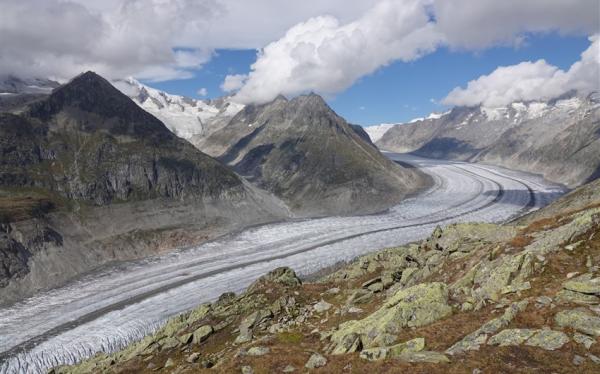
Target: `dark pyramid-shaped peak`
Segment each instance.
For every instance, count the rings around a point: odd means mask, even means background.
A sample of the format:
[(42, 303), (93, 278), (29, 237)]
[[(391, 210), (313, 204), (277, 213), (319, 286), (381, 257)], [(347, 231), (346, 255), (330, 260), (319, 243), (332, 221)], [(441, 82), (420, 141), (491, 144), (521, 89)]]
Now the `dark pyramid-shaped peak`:
[(131, 110), (136, 104), (114, 87), (105, 79), (93, 72), (89, 71), (77, 76), (66, 84), (56, 89), (46, 101), (46, 104), (40, 114), (41, 115), (50, 116), (58, 112), (66, 107), (75, 107), (81, 110), (107, 116), (113, 116), (125, 111)]
[(157, 119), (142, 109), (128, 97), (117, 89), (108, 81), (96, 73), (89, 71), (77, 76), (66, 84), (58, 88), (46, 99), (31, 106), (29, 114), (33, 117), (48, 120), (57, 114), (63, 111), (73, 112), (73, 110), (95, 115), (95, 120), (86, 122), (85, 131), (93, 131), (101, 128), (117, 134), (140, 135), (153, 135), (172, 136), (171, 132)]

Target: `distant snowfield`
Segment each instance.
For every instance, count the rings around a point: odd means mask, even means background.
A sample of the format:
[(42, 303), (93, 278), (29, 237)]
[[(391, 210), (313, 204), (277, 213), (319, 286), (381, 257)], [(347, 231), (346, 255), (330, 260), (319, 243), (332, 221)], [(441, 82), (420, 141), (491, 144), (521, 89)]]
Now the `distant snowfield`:
[(170, 94), (144, 85), (132, 78), (112, 82), (119, 90), (128, 96), (137, 104), (160, 120), (176, 135), (187, 140), (196, 135), (203, 135), (209, 130), (212, 121), (219, 117), (232, 117), (245, 107), (244, 105), (236, 103), (224, 98), (217, 103), (205, 100), (199, 100), (177, 95)]
[(395, 126), (395, 124), (383, 124), (379, 125), (364, 127), (365, 132), (366, 131), (370, 138), (373, 143), (374, 143), (381, 139), (385, 133), (386, 132), (391, 128)]
[(418, 158), (413, 156), (388, 154), (390, 158), (413, 164), (432, 176), (435, 183), (431, 188), (379, 215), (326, 218), (266, 225), (189, 249), (108, 269), (62, 288), (45, 293), (0, 311), (0, 373), (41, 373), (56, 365), (74, 363), (98, 352), (117, 350), (153, 331), (170, 317), (191, 309), (228, 291), (240, 292), (259, 276), (279, 266), (290, 266), (303, 275), (381, 248), (396, 246), (427, 237), (437, 225), (469, 221), (502, 222), (545, 205), (564, 192), (561, 187), (545, 182), (540, 177), (489, 166)]

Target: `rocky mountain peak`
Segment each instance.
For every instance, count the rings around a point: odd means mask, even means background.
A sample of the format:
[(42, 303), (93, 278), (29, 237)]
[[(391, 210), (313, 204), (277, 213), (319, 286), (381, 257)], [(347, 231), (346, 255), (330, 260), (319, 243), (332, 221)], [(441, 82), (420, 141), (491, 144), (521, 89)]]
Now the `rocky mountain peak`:
[(331, 110), (328, 105), (325, 101), (320, 95), (313, 93), (308, 94), (299, 96), (291, 100), (291, 103), (304, 106), (310, 109), (326, 109)]
[(116, 135), (144, 136), (148, 139), (152, 138), (161, 139), (172, 138), (172, 134), (161, 121), (142, 109), (129, 98), (116, 88), (108, 81), (94, 72), (89, 71), (79, 75), (66, 84), (54, 90), (52, 94), (45, 100), (35, 103), (29, 108), (29, 115), (44, 120), (49, 120), (62, 111), (91, 113), (105, 120), (88, 122), (80, 124), (80, 130), (89, 131), (103, 130)]

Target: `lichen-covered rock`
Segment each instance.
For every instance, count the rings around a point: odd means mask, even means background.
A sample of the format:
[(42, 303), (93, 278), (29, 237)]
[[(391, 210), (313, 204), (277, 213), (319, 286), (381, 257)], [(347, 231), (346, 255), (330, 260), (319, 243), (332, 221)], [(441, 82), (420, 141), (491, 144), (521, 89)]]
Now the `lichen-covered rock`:
[(350, 333), (343, 337), (339, 343), (335, 347), (332, 352), (332, 354), (337, 355), (355, 352), (362, 350), (362, 343), (360, 335), (356, 333)]
[(410, 352), (417, 352), (422, 351), (425, 347), (425, 342), (423, 338), (416, 338), (406, 342), (387, 347), (378, 347), (366, 349), (360, 352), (360, 357), (370, 361), (375, 361), (384, 359), (395, 358), (401, 357), (402, 354)]
[(588, 273), (572, 279), (564, 283), (563, 287), (567, 290), (585, 294), (600, 295), (600, 277), (593, 278), (593, 274)]
[(569, 342), (569, 338), (565, 333), (560, 331), (546, 330), (538, 330), (535, 334), (528, 339), (525, 344), (529, 346), (539, 347), (546, 350), (553, 350), (557, 349), (561, 347), (565, 344)]
[(487, 342), (488, 345), (510, 346), (521, 345), (538, 331), (531, 329), (506, 329), (495, 335), (490, 338)]
[(596, 343), (596, 340), (587, 335), (575, 332), (573, 336), (573, 340), (578, 343), (584, 345), (586, 349), (590, 349), (592, 345)]
[(269, 353), (270, 351), (271, 350), (267, 347), (251, 347), (247, 352), (248, 355), (251, 356), (262, 356)]
[(565, 289), (560, 291), (556, 295), (557, 301), (564, 303), (571, 303), (584, 305), (593, 304), (600, 304), (600, 297), (592, 294), (587, 294), (573, 291), (571, 290)]
[(562, 327), (569, 327), (586, 334), (596, 336), (600, 336), (600, 317), (593, 314), (588, 310), (584, 308), (577, 308), (577, 309), (561, 311), (555, 315), (555, 322)]
[(322, 300), (317, 303), (313, 307), (316, 313), (322, 313), (331, 309), (332, 306), (333, 305), (323, 300)]
[(200, 327), (193, 332), (193, 343), (197, 343), (196, 344), (200, 343), (204, 341), (212, 334), (214, 330), (213, 330), (212, 326), (209, 325), (205, 325)]
[(378, 310), (362, 320), (346, 322), (339, 326), (338, 331), (334, 332), (331, 339), (337, 347), (344, 341), (345, 337), (351, 334), (358, 334), (366, 348), (373, 347), (377, 337), (383, 334), (395, 334), (407, 327), (420, 327), (445, 317), (452, 313), (452, 309), (448, 304), (448, 292), (445, 284), (436, 282), (421, 284), (399, 291), (393, 296)]
[(517, 255), (506, 255), (489, 262), (482, 262), (474, 275), (473, 281), (474, 285), (478, 286), (473, 293), (477, 298), (483, 300), (488, 299), (498, 301), (503, 290), (508, 286), (513, 285), (523, 284), (533, 272), (533, 256), (529, 253), (525, 252)]
[(271, 271), (267, 274), (261, 277), (250, 286), (248, 290), (251, 292), (263, 287), (270, 285), (277, 285), (287, 287), (296, 287), (302, 284), (301, 280), (291, 268), (287, 267), (281, 267)]
[(487, 322), (478, 329), (469, 334), (446, 350), (446, 353), (452, 355), (460, 354), (472, 350), (478, 350), (482, 344), (486, 343), (488, 336), (496, 332), (510, 323), (518, 313), (524, 310), (528, 304), (527, 299), (519, 302), (516, 302), (507, 307), (502, 316), (493, 319)]
[(362, 350), (360, 353), (359, 357), (366, 360), (372, 361), (376, 361), (386, 359), (388, 356), (388, 348), (384, 347), (374, 347), (376, 348), (371, 348)]
[(209, 304), (203, 304), (192, 311), (189, 315), (187, 319), (187, 323), (191, 324), (204, 318), (207, 316), (211, 309), (211, 305)]
[(311, 369), (319, 368), (324, 366), (327, 364), (327, 360), (325, 357), (318, 353), (313, 353), (305, 365), (306, 368)]
[(447, 356), (441, 353), (433, 351), (422, 351), (418, 352), (405, 352), (395, 358), (403, 361), (417, 363), (415, 362), (436, 363), (446, 363), (450, 361)]

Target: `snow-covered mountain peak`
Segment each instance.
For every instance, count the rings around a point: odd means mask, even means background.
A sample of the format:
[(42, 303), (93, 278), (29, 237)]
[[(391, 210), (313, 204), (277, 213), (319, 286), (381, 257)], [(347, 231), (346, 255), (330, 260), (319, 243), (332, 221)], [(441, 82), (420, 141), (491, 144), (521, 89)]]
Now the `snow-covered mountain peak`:
[(169, 129), (178, 136), (188, 140), (197, 135), (204, 135), (209, 129), (212, 122), (220, 119), (232, 117), (245, 106), (234, 102), (228, 97), (215, 100), (200, 100), (178, 95), (170, 94), (147, 86), (132, 78), (114, 81), (115, 86), (140, 106), (164, 122)]

